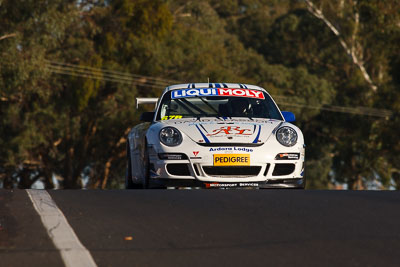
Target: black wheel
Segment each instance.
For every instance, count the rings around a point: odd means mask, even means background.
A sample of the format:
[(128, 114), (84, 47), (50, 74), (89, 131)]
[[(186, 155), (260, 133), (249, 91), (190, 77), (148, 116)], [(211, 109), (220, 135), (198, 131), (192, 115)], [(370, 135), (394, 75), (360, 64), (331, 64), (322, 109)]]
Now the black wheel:
[(126, 152), (127, 156), (127, 166), (126, 170), (125, 185), (125, 189), (134, 189), (135, 187), (132, 180), (132, 173), (131, 158), (129, 146), (129, 141), (127, 144), (127, 148)]
[(301, 184), (300, 184), (296, 187), (293, 188), (295, 189), (299, 189), (304, 190), (306, 186), (306, 179), (304, 176), (301, 180)]
[(305, 189), (306, 187), (306, 179), (307, 178), (303, 177), (303, 182), (300, 188), (301, 189)]
[[(148, 152), (146, 147), (145, 146), (143, 160), (144, 176), (142, 182), (143, 188), (146, 189), (150, 188), (150, 183), (149, 178), (150, 174), (150, 168), (149, 157)], [(146, 145), (147, 147), (147, 144)]]
[(129, 168), (128, 166), (126, 172), (125, 185), (125, 189), (134, 189), (136, 188), (131, 179), (131, 173), (129, 169)]
[(141, 189), (142, 187), (142, 185), (133, 183), (132, 177), (132, 173), (131, 156), (129, 146), (129, 141), (127, 144), (127, 164), (125, 182), (125, 189)]

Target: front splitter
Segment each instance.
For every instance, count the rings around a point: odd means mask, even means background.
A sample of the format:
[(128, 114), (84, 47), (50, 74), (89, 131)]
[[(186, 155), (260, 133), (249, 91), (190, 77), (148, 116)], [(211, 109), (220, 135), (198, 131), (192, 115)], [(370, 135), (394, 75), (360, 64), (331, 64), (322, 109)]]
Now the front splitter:
[(305, 178), (297, 178), (295, 179), (288, 179), (270, 180), (263, 182), (204, 182), (196, 180), (188, 179), (150, 179), (150, 183), (152, 188), (169, 187), (177, 187), (175, 188), (184, 187), (191, 187), (211, 189), (218, 189), (225, 188), (223, 189), (236, 188), (259, 188), (264, 189), (271, 188), (292, 188), (305, 189)]

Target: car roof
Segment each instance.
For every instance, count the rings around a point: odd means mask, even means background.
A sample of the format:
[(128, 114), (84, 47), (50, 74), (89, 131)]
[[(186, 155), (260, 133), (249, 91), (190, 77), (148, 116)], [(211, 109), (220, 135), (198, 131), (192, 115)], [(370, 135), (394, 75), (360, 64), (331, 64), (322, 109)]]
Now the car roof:
[(172, 85), (166, 87), (164, 91), (169, 91), (179, 89), (203, 88), (224, 88), (241, 89), (239, 88), (246, 89), (251, 89), (260, 90), (265, 92), (267, 91), (263, 88), (255, 85), (236, 83), (188, 83), (184, 84), (180, 84)]

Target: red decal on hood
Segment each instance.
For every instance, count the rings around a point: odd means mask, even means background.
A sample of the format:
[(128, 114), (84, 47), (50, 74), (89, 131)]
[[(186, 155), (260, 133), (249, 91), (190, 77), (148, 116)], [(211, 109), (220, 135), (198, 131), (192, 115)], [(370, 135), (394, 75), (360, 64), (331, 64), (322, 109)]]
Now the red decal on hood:
[(237, 135), (250, 135), (253, 133), (246, 133), (244, 132), (249, 131), (251, 132), (251, 129), (242, 129), (238, 126), (234, 127), (228, 126), (224, 126), (214, 130), (212, 134), (207, 134), (207, 136), (211, 136), (220, 134), (224, 134), (228, 135), (232, 134)]

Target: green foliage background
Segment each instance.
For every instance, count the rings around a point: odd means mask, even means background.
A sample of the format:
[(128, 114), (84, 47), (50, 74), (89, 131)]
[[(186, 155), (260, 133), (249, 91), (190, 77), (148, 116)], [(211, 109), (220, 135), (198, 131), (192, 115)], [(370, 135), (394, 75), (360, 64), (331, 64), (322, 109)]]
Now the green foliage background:
[[(193, 1), (171, 0), (62, 0), (44, 1), (30, 0), (18, 1), (0, 0), (0, 186), (6, 188), (29, 188), (40, 180), (46, 188), (121, 188), (124, 182), (126, 133), (135, 125), (142, 110), (135, 110), (135, 97), (158, 96), (165, 86), (176, 83), (213, 81), (249, 83), (263, 86), (276, 98), (281, 108), (295, 112), (298, 124), (304, 131), (307, 147), (306, 174), (309, 188), (335, 188), (342, 185), (350, 189), (400, 189), (400, 144), (399, 140), (400, 80), (400, 5), (398, 1), (359, 0), (311, 1), (341, 34), (336, 36), (324, 21), (312, 14), (305, 1), (285, 0), (205, 0)], [(360, 69), (345, 50), (339, 40), (346, 43), (362, 63), (376, 88), (367, 82)], [(344, 108), (364, 107), (357, 115)], [(383, 115), (382, 111), (390, 111), (391, 116)], [(369, 114), (366, 110), (376, 111), (375, 115)]]

